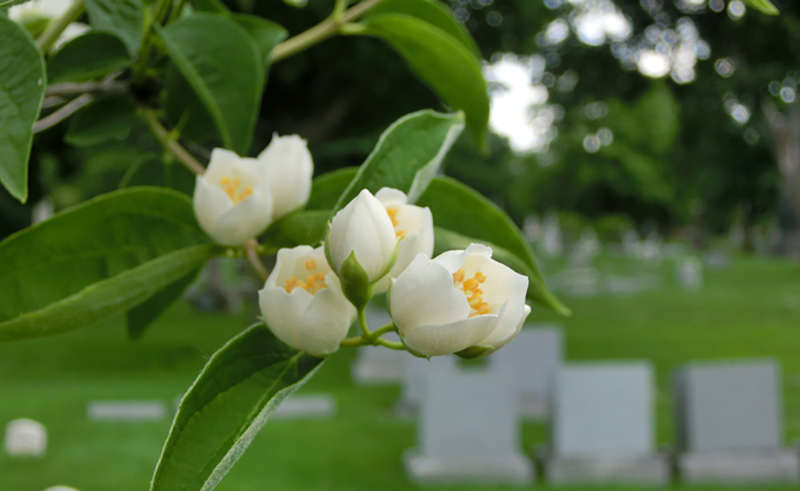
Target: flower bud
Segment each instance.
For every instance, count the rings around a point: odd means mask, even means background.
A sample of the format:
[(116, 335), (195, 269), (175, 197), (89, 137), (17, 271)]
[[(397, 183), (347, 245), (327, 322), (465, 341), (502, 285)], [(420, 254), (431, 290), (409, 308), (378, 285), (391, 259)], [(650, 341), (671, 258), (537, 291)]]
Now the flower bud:
[(272, 201), (270, 193), (258, 169), (258, 161), (250, 158), (243, 158), (230, 151), (218, 148), (212, 151), (209, 165), (204, 175), (197, 177), (193, 200), (194, 209), (198, 222), (207, 234), (220, 244), (231, 246), (241, 245), (264, 230), (271, 220)]
[(375, 196), (385, 207), (394, 228), (398, 241), (396, 260), (388, 275), (381, 280), (376, 286), (376, 291), (383, 292), (389, 288), (390, 278), (396, 278), (411, 262), (417, 254), (421, 253), (430, 258), (433, 252), (434, 242), (433, 221), (430, 209), (407, 204), (407, 195), (401, 191), (390, 188), (382, 188)]
[(485, 352), (496, 350), (509, 341), (518, 333), (531, 309), (524, 303), (529, 280), (500, 263), (491, 259), (491, 248), (472, 243), (465, 251), (447, 251), (432, 260), (419, 253), (411, 263), (392, 283), (389, 293), (389, 307), (393, 320), (406, 344), (412, 349), (425, 355), (432, 356), (459, 352), (470, 348), (474, 351), (479, 348)]
[(335, 352), (346, 335), (355, 315), (355, 309), (343, 295), (338, 279), (327, 263), (322, 246), (314, 250), (307, 244), (290, 249), (282, 249), (278, 251), (276, 264), (259, 295), (259, 306), (267, 325), (280, 340), (294, 348), (318, 356), (326, 355)]
[(268, 146), (256, 157), (261, 164), (265, 179), (270, 189), (273, 202), (273, 221), (305, 205), (309, 198), (311, 189), (313, 169), (312, 157), (307, 148), (307, 142), (298, 135), (281, 136), (274, 134), (272, 139)]
[(329, 259), (334, 270), (341, 274), (346, 260), (352, 254), (355, 261), (365, 272), (366, 280), (373, 283), (388, 273), (394, 259), (394, 254), (397, 241), (391, 220), (383, 204), (364, 188), (359, 194), (334, 216), (330, 226), (326, 245)]

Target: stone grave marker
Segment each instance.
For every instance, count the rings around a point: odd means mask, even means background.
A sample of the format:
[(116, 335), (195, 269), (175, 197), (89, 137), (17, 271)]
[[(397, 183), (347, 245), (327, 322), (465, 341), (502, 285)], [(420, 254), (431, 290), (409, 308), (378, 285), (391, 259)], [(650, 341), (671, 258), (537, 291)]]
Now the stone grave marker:
[(655, 454), (653, 448), (653, 408), (652, 369), (648, 362), (641, 361), (578, 363), (561, 366), (556, 377), (556, 391), (551, 440), (552, 446), (551, 453), (543, 458), (548, 481), (554, 484), (582, 484), (617, 483), (659, 485), (669, 480), (669, 463), (666, 457)]
[(52, 486), (45, 489), (44, 491), (77, 491), (79, 490), (75, 488), (70, 486), (62, 485), (55, 485), (57, 486)]
[(11, 420), (6, 427), (4, 442), (5, 451), (7, 455), (15, 457), (42, 457), (46, 453), (47, 445), (47, 432), (45, 426), (37, 421), (25, 418)]
[(703, 281), (703, 273), (702, 262), (697, 258), (692, 256), (688, 256), (679, 261), (676, 265), (676, 277), (679, 284), (684, 288), (692, 290), (696, 290), (702, 287)]
[(783, 448), (781, 393), (779, 366), (774, 360), (751, 360), (738, 362), (690, 363), (675, 372), (674, 379), (676, 402), (676, 423), (681, 454), (678, 459), (678, 467), (683, 480), (690, 483), (705, 482), (721, 482), (732, 483), (796, 481), (800, 478), (800, 462), (795, 452)]
[(533, 462), (520, 451), (516, 393), (512, 385), (503, 383), (492, 370), (442, 370), (431, 373), (424, 385), (418, 428), (418, 448), (409, 450), (405, 457), (406, 470), (411, 480), (422, 484), (439, 482), (460, 483), (508, 483), (521, 484), (531, 482), (534, 476)]
[(398, 416), (406, 418), (416, 416), (420, 401), (422, 400), (426, 382), (431, 375), (438, 372), (450, 372), (458, 369), (456, 356), (441, 356), (433, 357), (429, 360), (424, 359), (409, 355), (405, 357), (404, 366), (404, 379), (403, 394), (401, 399), (397, 405), (395, 411)]
[(563, 252), (563, 245), (560, 226), (559, 224), (558, 217), (554, 214), (549, 214), (544, 220), (542, 227), (541, 238), (541, 245), (546, 254), (553, 256), (560, 256)]
[(563, 332), (560, 327), (553, 325), (535, 325), (531, 324), (521, 331), (513, 341), (489, 357), (490, 370), (497, 374), (498, 380), (508, 381), (516, 387), (519, 404), (519, 414), (523, 417), (542, 419), (550, 415), (553, 401), (553, 389), (556, 373), (563, 360)]
[(88, 404), (87, 409), (87, 415), (90, 420), (97, 421), (116, 421), (120, 422), (153, 421), (157, 421), (165, 419), (168, 413), (166, 405), (160, 401), (93, 401)]
[[(389, 349), (381, 346), (369, 346), (359, 349), (356, 361), (352, 369), (352, 377), (359, 384), (382, 384), (401, 383), (403, 380), (406, 358), (410, 356), (406, 352)], [(373, 330), (391, 322), (391, 318), (385, 308), (378, 308), (371, 305), (367, 307), (366, 314), (368, 324)], [(389, 333), (383, 337), (391, 341), (400, 341), (399, 337), (394, 333)]]
[(334, 416), (336, 412), (336, 401), (332, 396), (325, 394), (294, 394), (286, 399), (278, 406), (273, 414), (273, 418), (286, 419), (304, 419), (329, 418)]

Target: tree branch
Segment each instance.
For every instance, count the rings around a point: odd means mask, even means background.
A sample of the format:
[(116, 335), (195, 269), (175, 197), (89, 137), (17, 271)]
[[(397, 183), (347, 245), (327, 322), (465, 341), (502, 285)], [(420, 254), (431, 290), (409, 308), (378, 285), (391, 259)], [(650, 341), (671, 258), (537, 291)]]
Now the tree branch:
[(155, 111), (148, 109), (143, 111), (143, 116), (151, 131), (156, 137), (165, 149), (172, 153), (175, 158), (191, 171), (196, 174), (201, 175), (205, 173), (205, 168), (184, 148), (179, 144), (159, 121)]

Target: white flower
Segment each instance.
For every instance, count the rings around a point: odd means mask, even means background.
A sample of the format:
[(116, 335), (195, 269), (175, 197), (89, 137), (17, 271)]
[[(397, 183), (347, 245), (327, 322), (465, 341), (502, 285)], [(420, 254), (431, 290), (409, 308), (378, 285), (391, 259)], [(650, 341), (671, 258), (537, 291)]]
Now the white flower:
[(327, 245), (333, 269), (340, 273), (343, 264), (351, 253), (365, 271), (370, 282), (375, 282), (387, 273), (392, 260), (397, 242), (395, 231), (388, 213), (382, 203), (367, 190), (363, 189), (359, 194), (334, 216), (330, 226)]
[(396, 260), (389, 274), (376, 285), (376, 292), (384, 292), (389, 288), (390, 278), (396, 278), (411, 262), (417, 254), (421, 253), (430, 258), (433, 254), (434, 242), (433, 221), (430, 209), (407, 204), (407, 195), (401, 191), (390, 188), (382, 188), (374, 195), (385, 207), (392, 223), (398, 242)]
[(297, 135), (281, 136), (274, 134), (270, 144), (261, 152), (257, 158), (261, 164), (273, 198), (273, 221), (292, 211), (305, 205), (310, 195), (313, 170), (313, 162), (305, 140)]
[(204, 175), (197, 177), (193, 201), (195, 214), (200, 225), (217, 243), (230, 246), (240, 245), (262, 232), (271, 221), (272, 201), (270, 193), (259, 171), (258, 161), (250, 158), (243, 158), (230, 151), (217, 148), (212, 151), (209, 165)]
[(278, 338), (294, 348), (319, 356), (335, 352), (346, 335), (355, 315), (355, 309), (343, 295), (338, 279), (327, 263), (322, 247), (313, 249), (305, 244), (291, 249), (278, 250), (276, 265), (259, 294), (259, 305), (267, 325)]
[(491, 248), (472, 243), (465, 251), (447, 251), (431, 260), (421, 254), (417, 255), (410, 265), (393, 281), (389, 294), (389, 307), (393, 320), (406, 344), (412, 349), (429, 356), (450, 354), (476, 345), (493, 351), (511, 340), (519, 331), (530, 310), (525, 301), (528, 278), (491, 259)]

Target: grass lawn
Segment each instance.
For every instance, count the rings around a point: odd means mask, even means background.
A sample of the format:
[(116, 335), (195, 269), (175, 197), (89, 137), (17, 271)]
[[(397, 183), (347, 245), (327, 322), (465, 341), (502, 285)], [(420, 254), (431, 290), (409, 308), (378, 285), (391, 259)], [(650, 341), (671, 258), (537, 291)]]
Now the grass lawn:
[[(86, 417), (86, 403), (98, 399), (157, 399), (172, 402), (190, 383), (209, 355), (224, 341), (252, 321), (254, 313), (234, 317), (197, 312), (181, 302), (164, 315), (140, 341), (128, 342), (120, 322), (111, 322), (52, 338), (0, 345), (0, 426), (17, 417), (30, 417), (41, 421), (49, 428), (49, 450), (45, 459), (18, 460), (0, 454), (0, 491), (39, 491), (54, 484), (68, 484), (84, 491), (144, 491), (170, 423), (91, 423)], [(786, 442), (800, 439), (800, 266), (789, 262), (739, 257), (727, 269), (706, 271), (704, 288), (698, 293), (683, 292), (674, 283), (669, 265), (649, 268), (664, 279), (660, 287), (633, 294), (565, 299), (575, 314), (563, 319), (539, 309), (532, 314), (533, 322), (558, 322), (565, 328), (568, 360), (625, 359), (650, 359), (655, 365), (658, 385), (657, 430), (659, 446), (669, 446), (673, 440), (669, 383), (671, 368), (688, 360), (775, 356), (782, 364)], [(303, 391), (332, 393), (338, 402), (337, 418), (325, 421), (277, 421), (269, 423), (218, 489), (225, 491), (274, 490), (400, 490), (414, 488), (405, 478), (401, 456), (416, 440), (414, 423), (393, 418), (391, 409), (401, 393), (399, 387), (355, 387), (349, 377), (354, 351), (346, 349), (332, 357)], [(527, 449), (546, 440), (545, 426), (525, 423), (522, 436)], [(641, 267), (618, 259), (602, 258), (599, 266), (616, 271)], [(433, 487), (432, 489), (502, 489), (495, 487)], [(693, 487), (697, 490), (720, 489), (711, 487)]]

